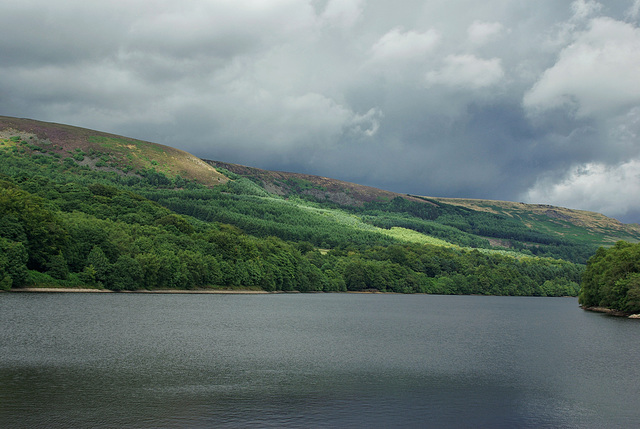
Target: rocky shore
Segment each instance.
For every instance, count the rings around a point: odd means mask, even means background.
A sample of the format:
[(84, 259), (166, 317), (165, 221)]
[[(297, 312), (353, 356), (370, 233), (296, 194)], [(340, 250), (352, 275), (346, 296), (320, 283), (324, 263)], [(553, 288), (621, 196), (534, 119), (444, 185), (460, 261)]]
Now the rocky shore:
[(640, 314), (634, 314), (604, 307), (590, 307), (580, 306), (583, 310), (596, 312), (603, 313), (613, 316), (620, 317), (626, 317), (632, 319), (640, 319)]

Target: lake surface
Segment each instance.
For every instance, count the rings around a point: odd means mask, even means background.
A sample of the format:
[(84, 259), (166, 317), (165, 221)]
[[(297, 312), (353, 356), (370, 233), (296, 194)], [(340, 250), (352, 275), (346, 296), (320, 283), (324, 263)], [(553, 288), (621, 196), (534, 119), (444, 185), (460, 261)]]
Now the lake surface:
[(0, 293), (0, 427), (25, 428), (287, 427), (443, 427), (532, 428), (549, 427), (584, 428), (637, 427), (640, 423), (640, 322), (580, 311), (576, 299), (408, 295), (322, 294), (215, 295)]

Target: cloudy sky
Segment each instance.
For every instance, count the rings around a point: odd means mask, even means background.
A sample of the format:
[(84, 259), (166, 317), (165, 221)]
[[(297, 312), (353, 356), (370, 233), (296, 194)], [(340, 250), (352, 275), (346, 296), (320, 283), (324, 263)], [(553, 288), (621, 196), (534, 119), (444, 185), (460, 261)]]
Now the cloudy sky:
[(640, 222), (640, 0), (402, 0), (46, 0), (3, 0), (0, 4), (0, 114), (77, 125), (174, 146), (201, 157), (264, 168), (322, 175), (396, 191), (431, 196), (486, 198), (549, 204), (597, 211), (627, 222)]

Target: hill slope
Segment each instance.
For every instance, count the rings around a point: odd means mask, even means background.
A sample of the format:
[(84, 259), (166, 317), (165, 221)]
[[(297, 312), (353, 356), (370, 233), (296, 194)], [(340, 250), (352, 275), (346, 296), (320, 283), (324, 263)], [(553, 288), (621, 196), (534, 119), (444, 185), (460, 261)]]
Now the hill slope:
[(86, 165), (96, 170), (116, 172), (123, 175), (132, 174), (136, 171), (145, 171), (154, 170), (173, 178), (177, 176), (209, 186), (213, 186), (227, 181), (226, 177), (198, 158), (186, 152), (171, 147), (110, 134), (61, 124), (46, 123), (39, 121), (0, 116), (0, 140), (4, 140), (5, 147), (24, 141), (33, 150), (61, 157), (72, 157), (79, 165)]
[(104, 287), (112, 289), (226, 287), (256, 288), (265, 290), (336, 291), (372, 289), (401, 292), (504, 294), (513, 295), (576, 295), (582, 269), (579, 265), (595, 252), (596, 245), (619, 239), (640, 240), (637, 226), (623, 225), (596, 214), (547, 207), (544, 213), (535, 206), (508, 203), (438, 199), (400, 194), (316, 176), (268, 171), (214, 161), (204, 162), (187, 153), (169, 147), (90, 130), (23, 119), (0, 117), (0, 288), (10, 288), (26, 284)]
[[(320, 203), (326, 203), (346, 207), (361, 207), (366, 203), (391, 201), (398, 196), (410, 201), (430, 204), (437, 203), (456, 206), (478, 212), (489, 213), (521, 221), (526, 226), (542, 232), (575, 241), (599, 245), (611, 245), (619, 240), (640, 241), (640, 225), (623, 223), (598, 213), (575, 210), (552, 206), (476, 199), (459, 199), (411, 196), (329, 178), (298, 173), (270, 171), (218, 161), (202, 160), (186, 152), (171, 147), (77, 127), (31, 120), (0, 116), (0, 139), (6, 148), (15, 142), (16, 137), (28, 144), (32, 149), (60, 157), (71, 157), (80, 165), (85, 165), (94, 170), (115, 172), (122, 175), (133, 175), (137, 172), (155, 171), (171, 178), (180, 177), (208, 186), (213, 186), (226, 183), (229, 179), (217, 169), (223, 169), (252, 180), (270, 193), (286, 197), (295, 195)], [(509, 245), (498, 240), (492, 240), (495, 245)]]
[(594, 212), (570, 209), (561, 207), (541, 204), (530, 204), (491, 200), (450, 198), (433, 198), (433, 200), (474, 210), (503, 215), (514, 219), (518, 219), (531, 228), (551, 234), (555, 234), (569, 239), (602, 245), (611, 245), (620, 240), (635, 242), (640, 238), (640, 224), (624, 224), (615, 219)]
[(319, 202), (333, 203), (344, 206), (361, 206), (365, 203), (377, 201), (388, 201), (400, 196), (415, 201), (421, 200), (406, 195), (357, 184), (324, 177), (298, 173), (272, 171), (212, 160), (203, 160), (210, 165), (227, 170), (240, 176), (252, 179), (266, 190), (277, 195), (284, 196), (297, 195), (310, 197)]
[[(455, 206), (465, 210), (457, 212), (464, 217), (473, 212), (495, 215), (498, 219), (503, 218), (510, 221), (516, 221), (527, 228), (568, 241), (597, 246), (609, 246), (620, 240), (632, 242), (640, 241), (640, 224), (625, 224), (598, 213), (564, 208), (556, 206), (476, 199), (443, 198), (415, 196), (391, 192), (356, 184), (318, 176), (296, 173), (263, 170), (251, 167), (217, 161), (205, 160), (210, 165), (227, 170), (245, 178), (249, 178), (269, 192), (286, 197), (295, 195), (319, 203), (330, 203), (343, 207), (362, 207), (370, 203), (391, 201), (399, 197), (412, 202), (425, 203), (434, 206)], [(497, 247), (513, 247), (515, 237), (505, 234), (487, 237), (491, 244)]]

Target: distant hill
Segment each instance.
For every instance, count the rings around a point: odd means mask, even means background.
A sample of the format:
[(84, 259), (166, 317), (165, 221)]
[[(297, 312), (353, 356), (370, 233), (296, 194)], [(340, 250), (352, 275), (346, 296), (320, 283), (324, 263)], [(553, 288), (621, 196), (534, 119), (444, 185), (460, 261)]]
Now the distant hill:
[(447, 198), (433, 198), (433, 200), (474, 210), (497, 214), (520, 220), (529, 227), (546, 233), (558, 235), (573, 240), (606, 245), (611, 245), (620, 240), (636, 242), (640, 239), (640, 224), (625, 224), (617, 220), (595, 212), (570, 209), (556, 206), (541, 204), (530, 204), (502, 201), (475, 199)]
[[(242, 177), (249, 178), (262, 186), (266, 190), (282, 196), (299, 195), (321, 203), (332, 203), (342, 206), (360, 207), (367, 203), (387, 201), (400, 197), (410, 201), (429, 204), (446, 204), (478, 212), (488, 213), (519, 221), (529, 228), (566, 239), (596, 245), (611, 245), (620, 240), (632, 242), (640, 241), (640, 224), (624, 224), (615, 219), (593, 212), (569, 209), (550, 205), (530, 204), (492, 200), (428, 197), (397, 193), (329, 178), (298, 173), (272, 171), (217, 161), (205, 160), (210, 165), (230, 171)], [(509, 236), (505, 239), (490, 239), (493, 245), (500, 247), (510, 247)]]
[(266, 190), (280, 196), (298, 195), (309, 196), (320, 202), (327, 202), (345, 206), (361, 206), (365, 203), (377, 201), (389, 201), (399, 196), (414, 201), (423, 201), (406, 195), (371, 187), (324, 177), (299, 173), (283, 172), (266, 170), (218, 161), (204, 160), (209, 164), (217, 168), (222, 168), (243, 177), (250, 178), (258, 183)]
[(640, 242), (640, 225), (626, 225), (600, 214), (542, 205), (483, 200), (455, 199), (402, 194), (319, 176), (265, 170), (218, 161), (205, 160), (171, 147), (78, 127), (0, 116), (0, 290), (25, 285), (106, 287), (114, 290), (148, 288), (249, 288), (266, 290), (333, 291), (378, 291), (516, 295), (577, 295), (582, 266), (599, 246), (610, 246), (617, 241)]

